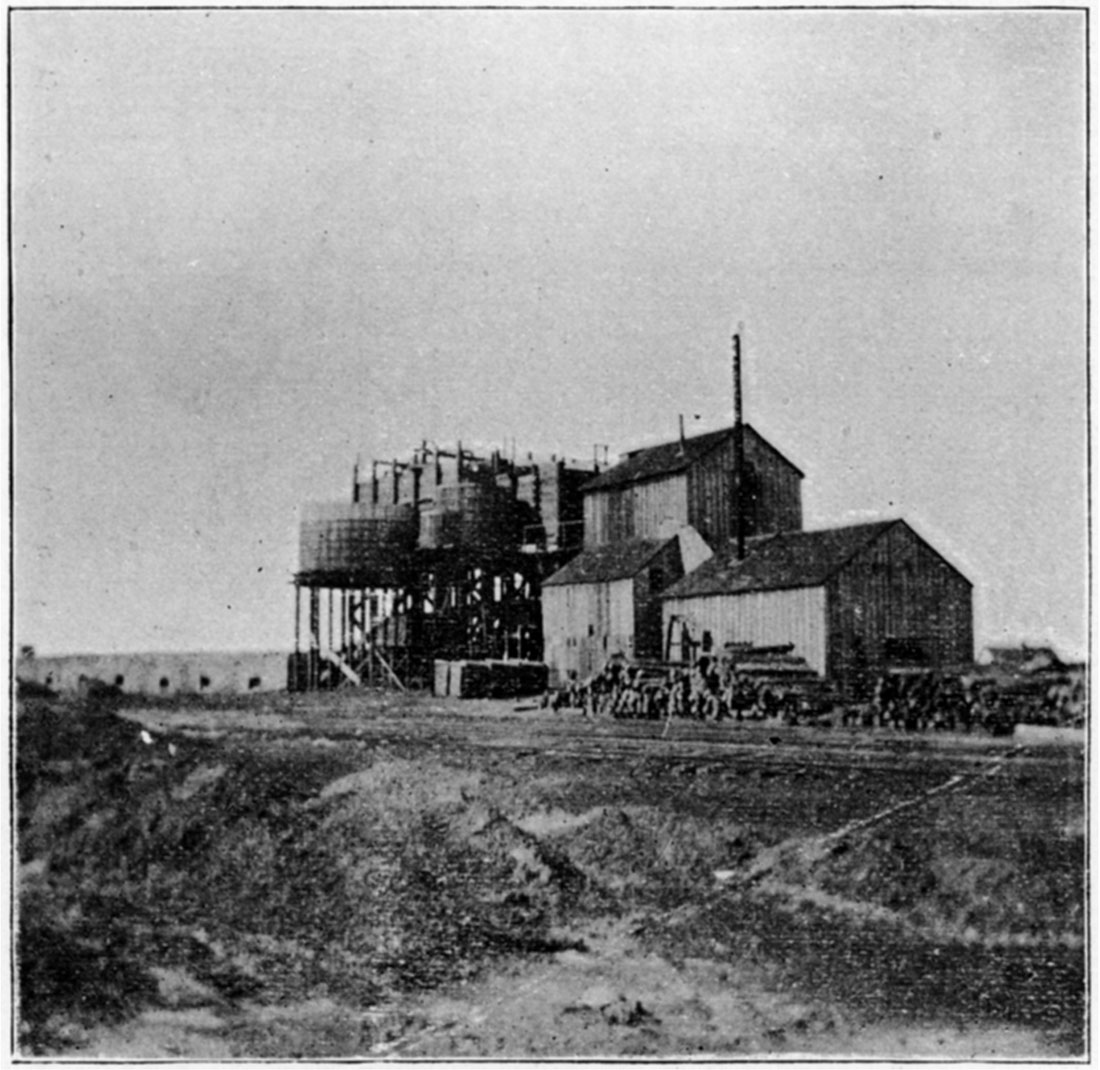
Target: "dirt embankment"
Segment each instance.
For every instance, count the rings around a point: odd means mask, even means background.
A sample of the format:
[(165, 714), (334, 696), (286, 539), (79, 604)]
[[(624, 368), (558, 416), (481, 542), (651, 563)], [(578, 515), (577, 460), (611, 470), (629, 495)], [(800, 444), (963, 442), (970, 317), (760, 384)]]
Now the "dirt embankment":
[(20, 1042), (23, 1052), (264, 1057), (379, 1055), (672, 1054), (699, 1051), (1013, 1054), (1022, 1038), (1003, 1031), (1023, 1025), (1036, 1052), (1080, 1052), (1083, 1008), (1083, 825), (1075, 822), (1075, 789), (1059, 764), (970, 778), (957, 790), (823, 844), (822, 834), (942, 782), (942, 773), (851, 777), (851, 769), (762, 768), (728, 759), (684, 762), (631, 757), (597, 762), (420, 740), (362, 741), (259, 732), (211, 740), (179, 732), (153, 733), (101, 706), (30, 701), (18, 709), (17, 754), (20, 875)]

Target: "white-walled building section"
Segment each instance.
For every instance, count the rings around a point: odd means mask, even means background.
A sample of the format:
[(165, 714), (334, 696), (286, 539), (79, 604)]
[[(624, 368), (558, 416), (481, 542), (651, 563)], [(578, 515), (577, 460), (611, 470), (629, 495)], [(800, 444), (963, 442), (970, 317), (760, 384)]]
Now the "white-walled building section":
[(668, 635), (673, 616), (685, 623), (697, 642), (709, 631), (715, 648), (720, 650), (725, 643), (739, 642), (760, 645), (794, 644), (794, 654), (803, 658), (817, 672), (824, 673), (826, 665), (826, 606), (825, 587), (817, 587), (718, 595), (681, 599), (665, 599), (663, 610), (664, 633)]
[(583, 679), (603, 666), (611, 655), (620, 653), (628, 657), (634, 657), (634, 577), (614, 581), (545, 587), (542, 594), (543, 605), (545, 661), (564, 678), (571, 670)]
[(551, 686), (561, 686), (572, 677), (583, 680), (602, 669), (613, 655), (622, 655), (630, 659), (659, 659), (662, 655), (661, 592), (672, 582), (713, 556), (709, 546), (693, 528), (682, 527), (657, 539), (633, 539), (588, 548), (544, 582), (542, 593), (542, 633)]
[(124, 693), (166, 697), (179, 694), (236, 694), (284, 690), (287, 684), (288, 652), (281, 651), (204, 653), (186, 652), (19, 657), (16, 667), (16, 679), (43, 685), (61, 693), (79, 693), (94, 681), (117, 687)]

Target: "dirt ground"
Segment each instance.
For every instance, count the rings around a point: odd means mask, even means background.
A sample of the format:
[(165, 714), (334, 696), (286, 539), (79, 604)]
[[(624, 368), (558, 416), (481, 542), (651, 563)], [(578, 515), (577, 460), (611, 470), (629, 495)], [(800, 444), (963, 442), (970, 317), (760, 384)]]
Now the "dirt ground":
[(756, 725), (620, 722), (485, 702), (346, 692), (208, 703), (22, 701), (16, 731), (19, 880), (19, 1053), (79, 1059), (225, 1059), (786, 1056), (934, 1059), (1061, 1059), (1085, 1055), (1085, 775), (1080, 745)]

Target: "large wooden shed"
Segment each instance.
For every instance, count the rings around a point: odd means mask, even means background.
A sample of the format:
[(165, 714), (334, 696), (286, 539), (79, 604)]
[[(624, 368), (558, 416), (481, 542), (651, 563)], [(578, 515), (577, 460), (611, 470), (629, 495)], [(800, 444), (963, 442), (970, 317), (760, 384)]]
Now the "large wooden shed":
[(663, 596), (663, 625), (666, 635), (685, 625), (697, 643), (708, 633), (716, 648), (735, 641), (771, 645), (791, 643), (814, 670), (849, 687), (888, 666), (902, 664), (934, 666), (965, 664), (973, 660), (972, 583), (902, 519), (816, 531), (784, 533), (749, 541), (745, 557), (738, 561), (735, 548), (727, 545), (716, 556), (668, 588)]
[[(735, 431), (732, 427), (631, 452), (619, 463), (584, 485), (584, 517), (585, 547), (594, 547), (627, 540), (659, 538), (684, 525), (691, 525), (713, 546), (737, 533), (735, 482)], [(801, 529), (801, 483), (803, 473), (748, 424), (744, 425), (745, 490), (743, 503), (746, 535)]]
[(661, 591), (711, 556), (710, 549), (695, 530), (687, 527), (664, 539), (634, 539), (585, 550), (543, 582), (541, 595), (544, 659), (549, 666), (551, 687), (563, 685), (571, 673), (582, 679), (603, 667), (616, 653), (631, 658), (660, 658), (662, 646)]

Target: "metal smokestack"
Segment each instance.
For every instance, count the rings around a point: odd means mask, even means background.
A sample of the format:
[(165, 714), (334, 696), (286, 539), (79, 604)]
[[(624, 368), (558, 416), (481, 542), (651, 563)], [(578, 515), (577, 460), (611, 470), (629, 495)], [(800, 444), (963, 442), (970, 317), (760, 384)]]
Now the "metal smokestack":
[(743, 323), (737, 323), (737, 332), (733, 336), (734, 435), (734, 466), (735, 502), (737, 525), (737, 561), (744, 560), (745, 550), (744, 452), (743, 406), (741, 372), (741, 335), (744, 329)]

